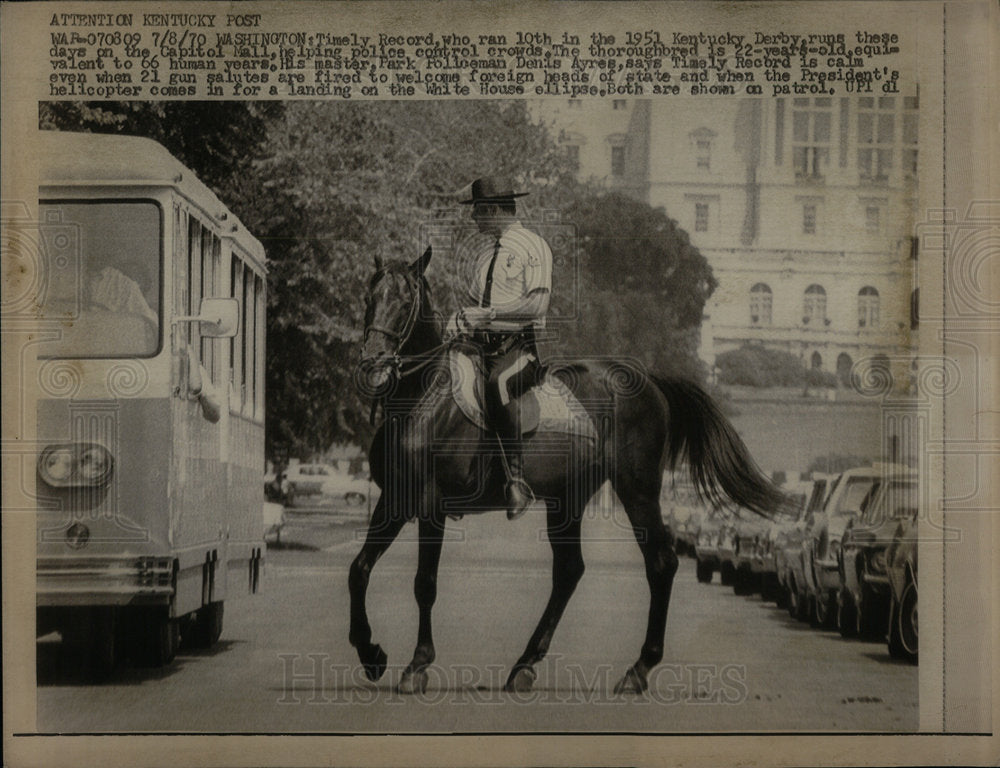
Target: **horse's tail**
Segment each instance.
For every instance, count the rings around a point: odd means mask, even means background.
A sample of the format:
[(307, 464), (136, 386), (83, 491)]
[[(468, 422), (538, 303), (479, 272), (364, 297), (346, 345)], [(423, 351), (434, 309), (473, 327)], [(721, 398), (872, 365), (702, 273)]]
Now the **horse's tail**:
[(731, 424), (707, 392), (695, 383), (680, 379), (651, 376), (654, 382), (668, 401), (669, 409), (667, 451), (667, 464), (672, 471), (680, 458), (686, 459), (694, 486), (702, 498), (716, 505), (724, 503), (727, 498), (741, 507), (767, 517), (790, 502), (762, 472), (750, 455), (746, 446)]

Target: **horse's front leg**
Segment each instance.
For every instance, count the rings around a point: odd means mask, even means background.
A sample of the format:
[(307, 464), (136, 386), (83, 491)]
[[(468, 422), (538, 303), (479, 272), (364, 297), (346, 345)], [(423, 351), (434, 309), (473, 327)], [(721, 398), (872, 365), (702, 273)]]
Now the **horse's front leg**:
[(568, 510), (565, 503), (549, 502), (547, 506), (547, 521), (548, 535), (553, 556), (552, 571), (552, 586), (549, 601), (539, 622), (523, 653), (511, 671), (505, 686), (506, 691), (530, 691), (536, 678), (534, 667), (547, 653), (556, 628), (567, 605), (584, 571), (580, 537), (581, 523), (579, 510)]
[(419, 610), (419, 623), (417, 644), (411, 661), (402, 674), (398, 687), (400, 693), (423, 693), (426, 689), (428, 678), (426, 669), (435, 659), (432, 626), (432, 609), (437, 595), (437, 577), (445, 524), (443, 517), (433, 505), (428, 514), (421, 516), (419, 523), (419, 538), (418, 567), (414, 582), (414, 594)]
[(387, 663), (387, 656), (380, 646), (371, 642), (372, 631), (367, 614), (365, 601), (372, 568), (396, 538), (404, 522), (403, 516), (393, 507), (386, 503), (386, 493), (382, 494), (374, 510), (364, 545), (352, 563), (349, 575), (349, 586), (351, 607), (349, 641), (356, 648), (368, 680), (377, 681), (384, 674)]

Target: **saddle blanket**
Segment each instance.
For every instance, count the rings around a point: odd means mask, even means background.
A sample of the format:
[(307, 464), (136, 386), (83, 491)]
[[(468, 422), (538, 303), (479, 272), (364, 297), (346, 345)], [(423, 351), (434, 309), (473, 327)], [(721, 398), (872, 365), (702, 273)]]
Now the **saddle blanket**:
[[(526, 398), (532, 398), (537, 406), (538, 420), (537, 431), (562, 433), (597, 440), (597, 432), (591, 417), (567, 385), (556, 377), (546, 373), (542, 382), (522, 395), (517, 402), (523, 406)], [(488, 429), (484, 415), (484, 388), (482, 367), (471, 356), (458, 349), (450, 349), (449, 362), (452, 395), (465, 417), (484, 430)]]

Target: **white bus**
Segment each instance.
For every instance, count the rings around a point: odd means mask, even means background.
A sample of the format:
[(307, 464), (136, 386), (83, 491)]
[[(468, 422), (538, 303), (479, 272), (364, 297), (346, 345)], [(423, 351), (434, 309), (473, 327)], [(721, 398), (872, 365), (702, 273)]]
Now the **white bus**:
[(221, 634), (224, 602), (233, 589), (257, 590), (263, 554), (264, 380), (266, 280), (264, 248), (213, 193), (157, 142), (137, 137), (41, 132), (38, 240), (43, 263), (39, 307), (37, 430), (37, 635), (59, 632), (65, 642), (85, 642), (93, 663), (108, 668), (125, 655), (142, 664), (163, 665), (172, 660), (181, 641), (203, 647), (213, 644)]

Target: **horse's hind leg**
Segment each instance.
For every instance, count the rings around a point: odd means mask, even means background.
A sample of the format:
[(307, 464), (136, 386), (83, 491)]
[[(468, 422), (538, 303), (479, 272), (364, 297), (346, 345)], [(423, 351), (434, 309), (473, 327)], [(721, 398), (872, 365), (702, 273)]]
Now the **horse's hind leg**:
[(616, 478), (615, 489), (625, 508), (644, 558), (646, 575), (650, 591), (650, 600), (646, 636), (639, 658), (615, 687), (615, 693), (641, 693), (648, 687), (647, 677), (650, 670), (662, 660), (667, 612), (673, 581), (678, 565), (672, 539), (662, 521), (659, 500), (660, 483), (658, 470), (654, 467), (653, 476), (633, 474), (626, 478)]
[(397, 512), (391, 512), (383, 494), (376, 505), (364, 544), (350, 567), (349, 584), (351, 609), (349, 642), (356, 648), (368, 679), (376, 682), (385, 673), (387, 656), (380, 646), (371, 642), (372, 632), (365, 605), (366, 594), (372, 569), (377, 561), (396, 538), (404, 522), (403, 516)]
[(403, 673), (397, 688), (402, 693), (422, 693), (426, 690), (427, 680), (426, 668), (435, 660), (431, 615), (437, 592), (437, 575), (445, 524), (443, 517), (435, 514), (422, 518), (419, 523), (419, 540), (418, 567), (414, 582), (414, 593), (419, 610), (419, 623), (417, 644), (411, 661)]
[(580, 510), (568, 510), (557, 502), (549, 501), (547, 505), (547, 525), (550, 544), (553, 554), (552, 577), (552, 587), (548, 603), (540, 620), (523, 653), (511, 671), (505, 686), (507, 691), (527, 691), (531, 689), (536, 676), (533, 668), (547, 653), (554, 633), (566, 606), (585, 570), (581, 549), (580, 534), (581, 525)]

